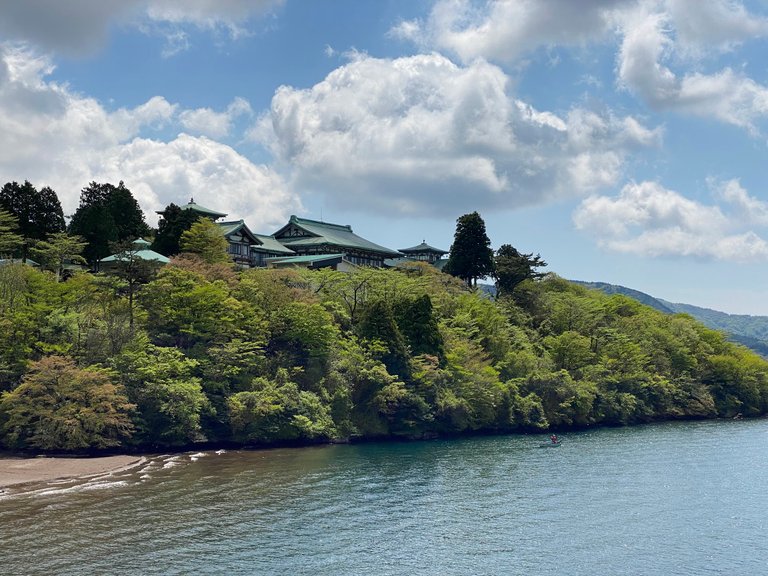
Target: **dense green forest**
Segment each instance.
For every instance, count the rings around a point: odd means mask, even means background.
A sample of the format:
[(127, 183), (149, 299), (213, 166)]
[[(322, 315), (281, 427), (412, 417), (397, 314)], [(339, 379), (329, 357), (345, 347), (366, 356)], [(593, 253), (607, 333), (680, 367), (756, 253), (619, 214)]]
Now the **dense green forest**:
[(123, 277), (78, 273), (63, 282), (54, 274), (20, 264), (0, 265), (0, 440), (7, 449), (91, 451), (96, 450), (185, 446), (198, 442), (265, 444), (280, 442), (317, 442), (384, 437), (418, 438), (475, 432), (495, 433), (637, 423), (663, 419), (756, 416), (768, 410), (768, 362), (686, 315), (666, 315), (622, 295), (607, 295), (581, 287), (550, 274), (522, 280), (495, 299), (423, 263), (392, 270), (362, 269), (354, 273), (260, 269), (234, 271), (231, 265), (193, 254), (182, 254), (139, 285)]
[(729, 340), (742, 344), (753, 350), (764, 357), (768, 357), (768, 317), (764, 316), (730, 314), (702, 307), (681, 303), (672, 303), (626, 287), (599, 282), (583, 282), (575, 281), (575, 283), (586, 287), (598, 289), (607, 294), (624, 294), (666, 313), (688, 314), (710, 328), (722, 331), (727, 334)]

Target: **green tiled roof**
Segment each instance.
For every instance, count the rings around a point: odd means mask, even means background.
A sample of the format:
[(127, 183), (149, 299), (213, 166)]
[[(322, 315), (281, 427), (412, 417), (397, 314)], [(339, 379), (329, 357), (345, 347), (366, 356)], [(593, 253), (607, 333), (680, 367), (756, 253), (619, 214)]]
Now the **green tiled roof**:
[[(142, 238), (138, 238), (132, 242), (134, 249), (132, 252), (133, 256), (140, 259), (148, 261), (156, 261), (163, 264), (170, 262), (170, 260), (165, 256), (149, 249), (150, 243)], [(102, 263), (108, 263), (120, 261), (124, 259), (121, 252), (104, 258), (99, 261)]]
[[(386, 257), (394, 257), (401, 256), (398, 252), (371, 242), (355, 234), (350, 225), (339, 225), (291, 216), (289, 223), (274, 234), (281, 243), (289, 247), (297, 247), (322, 245), (326, 244), (335, 247), (373, 252)], [(292, 224), (312, 235), (308, 237), (279, 237), (281, 232)]]
[(404, 249), (400, 249), (399, 251), (406, 254), (411, 253), (420, 253), (429, 252), (437, 254), (443, 255), (449, 252), (438, 248), (433, 247), (429, 245), (424, 242), (416, 246), (409, 248)]
[(256, 236), (247, 226), (242, 219), (238, 221), (221, 222), (217, 224), (220, 228), (224, 236), (228, 236), (239, 232), (245, 236), (249, 237), (253, 242), (257, 241)]
[(258, 234), (254, 234), (255, 238), (261, 242), (261, 244), (252, 246), (251, 249), (256, 251), (272, 253), (280, 253), (289, 255), (295, 253), (291, 249), (286, 247), (278, 241), (272, 236)]
[(227, 216), (227, 214), (218, 212), (195, 203), (193, 197), (188, 204), (181, 206), (181, 209), (188, 210), (192, 210), (206, 216), (213, 217), (214, 219), (218, 218), (222, 218)]
[(289, 257), (284, 257), (268, 258), (266, 261), (284, 264), (290, 263), (292, 264), (309, 263), (332, 259), (342, 259), (344, 255), (342, 254), (318, 254), (314, 255), (308, 255)]

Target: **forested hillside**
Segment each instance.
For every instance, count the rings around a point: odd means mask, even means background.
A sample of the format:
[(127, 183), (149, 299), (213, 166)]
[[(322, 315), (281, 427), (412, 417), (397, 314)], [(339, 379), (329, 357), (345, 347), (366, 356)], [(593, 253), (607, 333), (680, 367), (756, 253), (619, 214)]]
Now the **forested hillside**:
[(663, 314), (622, 295), (607, 296), (552, 276), (522, 282), (498, 301), (427, 265), (415, 264), (403, 270), (361, 269), (354, 273), (256, 269), (236, 273), (229, 264), (209, 263), (195, 255), (182, 255), (160, 270), (151, 281), (139, 287), (117, 277), (80, 273), (65, 281), (56, 281), (55, 275), (18, 264), (0, 266), (0, 408), (0, 440), (9, 449), (91, 451), (97, 449), (184, 446), (203, 441), (260, 444), (393, 437), (415, 438), (446, 434), (525, 431), (601, 425), (622, 425), (661, 419), (757, 416), (768, 409), (768, 363), (687, 316)]
[(682, 303), (673, 303), (627, 287), (599, 282), (581, 282), (577, 281), (574, 283), (587, 287), (597, 289), (607, 294), (621, 294), (632, 297), (642, 303), (653, 307), (663, 312), (689, 314), (709, 328), (725, 332), (730, 340), (745, 345), (763, 356), (768, 358), (768, 317), (764, 316), (730, 314), (710, 309)]

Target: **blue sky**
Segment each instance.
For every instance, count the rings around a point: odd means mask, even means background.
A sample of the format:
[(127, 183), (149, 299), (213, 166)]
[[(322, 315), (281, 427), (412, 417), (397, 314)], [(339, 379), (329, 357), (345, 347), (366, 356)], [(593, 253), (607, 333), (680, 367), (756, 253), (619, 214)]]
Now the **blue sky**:
[(0, 182), (26, 180), (56, 189), (67, 214), (76, 210), (80, 190), (91, 181), (125, 181), (155, 225), (155, 210), (190, 199), (245, 220), (255, 232), (272, 233), (292, 214), (352, 225), (359, 234), (388, 247), (403, 248), (423, 241), (449, 249), (458, 215), (477, 210), (484, 217), (494, 248), (508, 242), (522, 251), (539, 253), (561, 277), (621, 284), (664, 298), (741, 314), (768, 314), (768, 196), (765, 167), (768, 144), (768, 0), (707, 0), (169, 0), (0, 0)]

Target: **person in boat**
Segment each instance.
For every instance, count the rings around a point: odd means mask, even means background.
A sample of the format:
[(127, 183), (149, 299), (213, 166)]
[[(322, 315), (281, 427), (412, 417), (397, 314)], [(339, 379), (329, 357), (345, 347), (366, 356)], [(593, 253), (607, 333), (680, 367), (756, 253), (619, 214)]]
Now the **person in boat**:
[(553, 444), (557, 444), (559, 441), (559, 439), (556, 434), (552, 434), (550, 437), (551, 441)]

